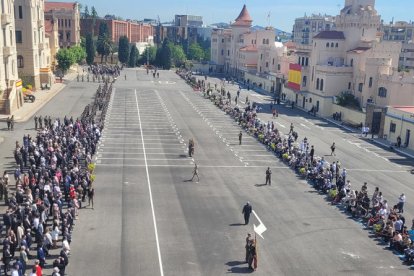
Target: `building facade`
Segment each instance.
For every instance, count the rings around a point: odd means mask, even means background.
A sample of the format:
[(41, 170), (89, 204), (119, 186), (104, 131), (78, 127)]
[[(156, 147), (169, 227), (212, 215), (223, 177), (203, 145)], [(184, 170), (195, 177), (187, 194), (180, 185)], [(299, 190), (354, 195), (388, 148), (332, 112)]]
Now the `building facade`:
[(17, 49), (17, 56), (18, 72), (20, 77), (23, 81), (24, 85), (32, 85), (33, 89), (40, 89), (42, 84), (52, 85), (52, 77), (50, 69), (51, 61), (49, 42), (45, 36), (44, 9), (44, 0), (32, 0), (28, 1), (22, 0), (15, 0), (14, 6), (15, 8), (16, 43)]
[(383, 39), (389, 41), (398, 41), (402, 42), (402, 50), (400, 55), (399, 68), (402, 70), (414, 70), (414, 22), (398, 21), (394, 23), (392, 21), (390, 24), (382, 26)]
[(92, 18), (86, 18), (80, 20), (81, 30), (81, 36), (85, 36), (91, 33), (97, 36), (99, 32), (99, 25), (102, 23), (106, 23), (108, 27), (110, 34), (111, 42), (118, 43), (120, 36), (127, 36), (130, 43), (135, 43), (148, 42), (153, 41), (154, 37), (155, 29), (151, 24), (147, 23), (131, 21), (120, 20), (110, 19), (101, 19), (101, 18), (93, 20)]
[(50, 18), (52, 19), (45, 19), (45, 36), (49, 43), (50, 52), (51, 60), (51, 68), (53, 72), (57, 66), (56, 55), (60, 48), (59, 43), (59, 33), (57, 19)]
[(19, 108), (23, 105), (23, 97), (21, 93), (21, 81), (18, 76), (17, 59), (14, 14), (14, 0), (2, 1), (0, 6), (1, 12), (1, 24), (2, 32), (0, 32), (0, 110), (0, 114), (10, 114), (15, 110)]
[(44, 6), (45, 20), (52, 20), (57, 23), (58, 29), (59, 41), (59, 45), (61, 48), (65, 48), (80, 44), (80, 17), (79, 4), (76, 2), (45, 2)]
[(320, 32), (328, 30), (335, 30), (335, 17), (328, 15), (316, 15), (314, 14), (310, 16), (306, 16), (299, 18), (295, 19), (295, 23), (293, 27), (293, 31), (292, 38), (293, 42), (299, 45), (308, 45), (312, 42), (312, 38)]
[(218, 73), (223, 73), (244, 81), (248, 86), (261, 88), (277, 95), (281, 93), (282, 88), (287, 72), (289, 62), (293, 61), (290, 53), (285, 45), (276, 41), (276, 36), (275, 31), (271, 26), (264, 29), (256, 30), (252, 30), (252, 20), (245, 5), (236, 20), (232, 23), (228, 29), (213, 29), (211, 36), (211, 60), (214, 65)]

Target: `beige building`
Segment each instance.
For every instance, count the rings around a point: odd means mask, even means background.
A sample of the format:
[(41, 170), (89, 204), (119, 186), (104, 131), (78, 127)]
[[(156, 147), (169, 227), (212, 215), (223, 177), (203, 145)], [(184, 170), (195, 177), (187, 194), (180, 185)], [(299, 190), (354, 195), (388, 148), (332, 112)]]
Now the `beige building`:
[(295, 23), (293, 27), (293, 42), (299, 45), (302, 44), (307, 45), (311, 44), (313, 37), (322, 31), (335, 29), (335, 17), (328, 15), (319, 15), (313, 14), (310, 16), (306, 16), (295, 19)]
[(45, 19), (49, 20), (53, 20), (58, 25), (59, 43), (60, 48), (66, 48), (71, 46), (80, 44), (80, 17), (79, 4), (76, 2), (51, 2), (47, 1), (44, 5), (44, 9)]
[[(336, 18), (336, 31), (322, 31), (313, 38), (313, 42), (310, 46), (298, 45), (297, 52), (298, 62), (301, 66), (301, 85), (299, 90), (288, 90), (288, 98), (296, 102), (298, 106), (308, 110), (315, 106), (321, 116), (331, 116), (337, 97), (344, 93), (353, 94), (363, 111), (369, 104), (382, 107), (399, 104), (412, 98), (411, 94), (414, 88), (412, 79), (408, 75), (402, 76), (398, 71), (399, 56), (401, 51), (401, 42), (380, 41), (380, 17), (374, 8), (375, 0), (345, 0), (345, 6)], [(373, 124), (370, 117), (365, 123), (369, 126)], [(378, 125), (375, 131), (379, 131)]]
[(242, 10), (229, 29), (215, 29), (212, 31), (211, 44), (211, 59), (217, 71), (245, 81), (248, 86), (256, 86), (271, 92), (276, 92), (280, 93), (282, 81), (284, 77), (283, 72), (288, 63), (288, 52), (287, 47), (276, 41), (275, 30), (270, 27), (260, 30), (252, 30), (252, 20), (245, 5)]
[(33, 89), (39, 89), (46, 84), (51, 85), (52, 83), (52, 77), (50, 69), (51, 61), (51, 56), (48, 39), (46, 39), (45, 34), (44, 7), (44, 0), (15, 0), (14, 6), (15, 8), (15, 17), (17, 54), (17, 62), (19, 74), (23, 81), (24, 85), (32, 85)]
[(23, 105), (23, 97), (21, 93), (21, 82), (18, 77), (16, 47), (15, 34), (14, 9), (14, 0), (10, 0), (6, 1), (1, 1), (0, 9), (1, 17), (1, 26), (2, 32), (0, 32), (0, 110), (0, 114), (9, 114)]
[(59, 45), (59, 38), (57, 20), (55, 19), (45, 19), (45, 36), (49, 43), (50, 52), (51, 60), (51, 68), (53, 72), (58, 64), (56, 60), (56, 55), (60, 48)]
[(401, 139), (401, 146), (414, 150), (414, 106), (407, 106), (403, 105), (401, 106), (396, 106), (388, 107), (385, 117), (384, 138), (385, 138), (392, 143), (397, 143), (397, 138), (400, 137)]

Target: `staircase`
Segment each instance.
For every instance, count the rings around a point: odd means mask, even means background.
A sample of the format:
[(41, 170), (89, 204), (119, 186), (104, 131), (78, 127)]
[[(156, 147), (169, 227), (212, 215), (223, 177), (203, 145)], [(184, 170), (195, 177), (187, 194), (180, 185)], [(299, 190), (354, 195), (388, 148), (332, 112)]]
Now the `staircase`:
[(9, 92), (9, 90), (4, 90), (2, 94), (1, 93), (0, 102), (0, 114), (7, 114), (8, 116), (9, 112), (7, 107)]

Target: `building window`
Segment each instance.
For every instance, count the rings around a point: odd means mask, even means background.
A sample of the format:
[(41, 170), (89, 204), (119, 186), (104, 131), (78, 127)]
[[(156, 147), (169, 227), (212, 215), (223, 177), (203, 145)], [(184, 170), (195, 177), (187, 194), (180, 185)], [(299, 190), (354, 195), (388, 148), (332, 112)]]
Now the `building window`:
[(261, 60), (263, 60), (263, 54), (261, 54), (260, 59)]
[(326, 48), (329, 48), (329, 44), (330, 46), (329, 42), (327, 43), (326, 44)]
[(230, 56), (230, 50), (228, 50), (227, 53), (228, 56)]
[(19, 19), (23, 19), (23, 10), (22, 6), (18, 6), (18, 17)]
[(320, 79), (318, 78), (317, 77), (316, 84), (316, 90), (320, 90), (319, 89), (320, 84), (319, 83)]
[(264, 38), (263, 40), (263, 44), (266, 44), (266, 40)]
[(337, 44), (336, 42), (335, 47), (338, 48), (339, 46), (338, 42)]
[(305, 87), (307, 83), (307, 76), (303, 76), (302, 86)]
[(324, 89), (324, 81), (322, 78), (320, 81), (320, 91), (323, 91)]
[(363, 88), (363, 83), (359, 83), (358, 86), (358, 91), (361, 92), (362, 92)]
[(351, 82), (349, 82), (348, 85), (348, 90), (351, 90)]
[(396, 124), (392, 122), (390, 124), (390, 131), (391, 133), (395, 133), (396, 131)]
[(371, 76), (369, 79), (369, 88), (371, 88), (373, 83), (373, 79)]
[(332, 41), (331, 46), (332, 49), (334, 47), (334, 43)]
[(221, 53), (222, 57), (224, 54), (224, 50), (222, 48)]
[(22, 43), (22, 31), (17, 31), (17, 30), (15, 31), (16, 37), (16, 43)]
[(274, 57), (272, 60), (272, 65), (274, 65), (275, 61)]
[(309, 98), (309, 103), (312, 103), (312, 98)]
[(269, 66), (269, 63), (267, 61), (266, 63), (266, 68), (270, 67)]
[(278, 64), (277, 69), (279, 72), (281, 70), (281, 66), (282, 65)]
[(266, 39), (266, 44), (269, 44), (269, 39)]
[(24, 66), (24, 60), (23, 56), (19, 55), (17, 57), (17, 67), (19, 68), (23, 68)]
[(224, 43), (224, 39), (222, 39), (222, 43)]
[(352, 68), (353, 66), (354, 60), (352, 59), (351, 58), (350, 65)]
[(309, 62), (309, 58), (307, 57), (306, 56), (305, 62), (305, 66), (308, 66)]
[(385, 97), (383, 98), (387, 97), (387, 89), (383, 87), (380, 87), (378, 90), (378, 96), (381, 97)]
[(66, 41), (69, 42), (71, 41), (71, 32), (69, 31), (67, 32), (66, 33)]

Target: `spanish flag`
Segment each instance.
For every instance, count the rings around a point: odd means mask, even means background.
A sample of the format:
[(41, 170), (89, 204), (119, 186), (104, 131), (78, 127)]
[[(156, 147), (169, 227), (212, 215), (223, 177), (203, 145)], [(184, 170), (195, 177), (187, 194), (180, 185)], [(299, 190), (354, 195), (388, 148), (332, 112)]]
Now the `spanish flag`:
[(299, 91), (301, 86), (301, 66), (298, 64), (289, 64), (288, 84), (288, 87), (294, 90)]

